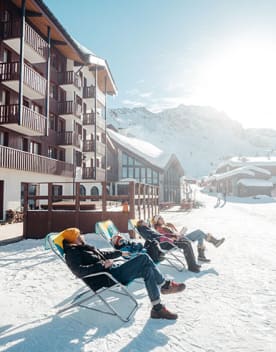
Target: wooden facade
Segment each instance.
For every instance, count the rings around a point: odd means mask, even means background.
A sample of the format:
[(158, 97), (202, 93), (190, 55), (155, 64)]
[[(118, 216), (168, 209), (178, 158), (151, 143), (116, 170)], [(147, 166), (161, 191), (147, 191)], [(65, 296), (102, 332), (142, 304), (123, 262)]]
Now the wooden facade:
[[(73, 40), (43, 2), (38, 0), (6, 0), (0, 2), (0, 181), (2, 185), (2, 197), (0, 197), (0, 219), (5, 218), (5, 213), (16, 196), (16, 204), (21, 205), (21, 186), (30, 176), (30, 181), (46, 181), (48, 177), (61, 181), (80, 180), (106, 181), (105, 159), (106, 143), (105, 112), (106, 94), (116, 95), (116, 87), (106, 62), (87, 52), (83, 52), (79, 45)], [(17, 172), (16, 184), (10, 185), (10, 175)], [(12, 195), (8, 192), (13, 187), (17, 187), (17, 193)]]

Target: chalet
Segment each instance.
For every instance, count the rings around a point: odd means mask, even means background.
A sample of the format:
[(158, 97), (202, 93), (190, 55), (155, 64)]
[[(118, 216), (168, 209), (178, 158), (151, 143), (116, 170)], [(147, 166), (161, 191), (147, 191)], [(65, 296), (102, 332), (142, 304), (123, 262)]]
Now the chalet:
[(184, 171), (178, 159), (174, 154), (169, 155), (152, 144), (137, 138), (123, 135), (119, 133), (111, 126), (113, 128), (107, 128), (107, 134), (109, 139), (107, 145), (107, 180), (111, 182), (117, 181), (132, 180), (145, 184), (156, 185), (160, 186), (159, 195), (160, 202), (169, 202), (180, 203), (181, 193), (181, 182)]
[[(104, 181), (106, 177), (106, 95), (116, 95), (117, 90), (107, 62), (82, 46), (71, 37), (47, 6), (40, 0), (6, 0), (0, 2), (0, 219), (4, 218), (7, 209), (19, 209), (22, 204), (22, 191), (24, 182), (57, 182), (92, 180)], [(57, 184), (52, 192), (59, 194), (63, 192), (62, 186)], [(36, 194), (36, 187), (31, 187), (28, 192)], [(92, 192), (92, 188), (85, 191)]]
[(208, 182), (212, 190), (219, 192), (226, 192), (226, 194), (242, 197), (260, 195), (271, 195), (276, 185), (276, 157), (246, 157), (240, 158), (236, 157), (228, 160), (218, 166), (214, 174), (208, 178)]

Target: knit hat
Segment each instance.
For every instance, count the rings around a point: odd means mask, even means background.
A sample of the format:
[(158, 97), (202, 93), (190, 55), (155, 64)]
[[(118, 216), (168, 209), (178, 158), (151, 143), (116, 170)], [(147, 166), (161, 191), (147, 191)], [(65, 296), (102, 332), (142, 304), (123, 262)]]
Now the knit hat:
[(125, 244), (127, 244), (127, 240), (122, 236), (118, 234), (117, 235), (113, 235), (111, 240), (114, 247), (117, 248), (118, 248), (124, 245)]
[(77, 228), (69, 228), (67, 229), (66, 229), (59, 234), (64, 239), (70, 243), (76, 242), (75, 241), (80, 235), (80, 230)]
[(151, 221), (153, 225), (156, 225), (158, 221), (161, 217), (161, 216), (157, 214), (158, 215), (153, 216), (152, 220)]

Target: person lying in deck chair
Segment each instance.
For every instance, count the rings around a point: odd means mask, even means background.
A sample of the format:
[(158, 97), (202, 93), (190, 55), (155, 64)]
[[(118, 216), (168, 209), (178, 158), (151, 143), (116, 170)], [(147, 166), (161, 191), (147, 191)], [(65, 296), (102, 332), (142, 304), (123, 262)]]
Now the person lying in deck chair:
[[(163, 294), (170, 294), (180, 292), (185, 289), (185, 284), (176, 282), (169, 280), (165, 280), (164, 276), (146, 253), (142, 253), (122, 264), (116, 263), (112, 260), (125, 254), (130, 255), (126, 252), (124, 253), (118, 250), (110, 251), (102, 251), (85, 243), (83, 237), (81, 237), (79, 229), (75, 228), (70, 228), (63, 231), (63, 245), (66, 263), (74, 274), (79, 277), (83, 277), (90, 274), (101, 272), (108, 272), (123, 285), (126, 285), (136, 278), (143, 278), (152, 306), (150, 317), (156, 319), (177, 319), (177, 314), (171, 312), (165, 308), (160, 299), (160, 292)], [(110, 287), (113, 283), (107, 280), (100, 276), (97, 283), (98, 287)], [(85, 281), (89, 286), (92, 285), (95, 290), (95, 277), (92, 284), (91, 278), (85, 279)]]
[(150, 227), (148, 225), (144, 220), (139, 220), (137, 223), (137, 229), (143, 238), (151, 240), (155, 239), (159, 241), (161, 249), (170, 250), (174, 246), (183, 249), (184, 256), (187, 262), (188, 266), (188, 270), (196, 273), (200, 272), (200, 268), (201, 266), (197, 264), (191, 243), (187, 239), (183, 238), (178, 238), (173, 234), (167, 234), (163, 235), (158, 232)]
[(198, 260), (205, 262), (210, 262), (210, 259), (205, 258), (205, 247), (204, 240), (211, 243), (216, 247), (219, 247), (225, 240), (225, 238), (217, 239), (209, 233), (206, 233), (199, 229), (196, 230), (189, 233), (187, 233), (187, 228), (183, 227), (181, 231), (178, 231), (175, 226), (171, 223), (166, 223), (163, 217), (159, 215), (155, 215), (152, 219), (152, 223), (156, 231), (163, 235), (168, 236), (175, 236), (175, 239), (179, 241), (184, 238), (189, 240), (193, 242), (196, 241), (198, 242), (197, 248), (198, 252)]

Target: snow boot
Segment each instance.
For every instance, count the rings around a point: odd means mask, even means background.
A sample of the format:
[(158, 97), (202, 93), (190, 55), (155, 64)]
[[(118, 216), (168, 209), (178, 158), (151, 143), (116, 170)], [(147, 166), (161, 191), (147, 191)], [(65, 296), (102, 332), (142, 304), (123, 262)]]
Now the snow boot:
[(205, 255), (205, 246), (200, 246), (200, 244), (197, 248), (198, 252), (198, 260), (202, 262), (206, 262), (206, 263), (210, 262), (210, 259), (206, 258)]
[(192, 246), (189, 241), (181, 241), (182, 247), (179, 248), (183, 248), (184, 255), (188, 265), (188, 270), (194, 272), (199, 272), (201, 266), (196, 263), (196, 259), (194, 254)]
[(225, 240), (225, 238), (217, 239), (210, 234), (208, 233), (206, 240), (208, 242), (212, 243), (215, 247), (219, 247)]

